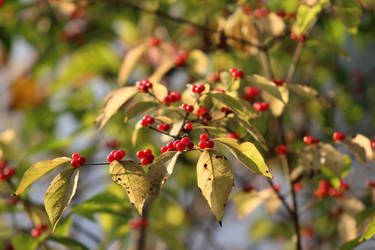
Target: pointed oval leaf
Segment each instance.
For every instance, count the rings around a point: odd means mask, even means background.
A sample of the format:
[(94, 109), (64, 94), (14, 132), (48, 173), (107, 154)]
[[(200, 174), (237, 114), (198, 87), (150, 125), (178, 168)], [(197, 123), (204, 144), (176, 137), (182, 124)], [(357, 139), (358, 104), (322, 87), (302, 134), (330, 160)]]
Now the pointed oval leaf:
[(173, 152), (168, 152), (164, 153), (155, 159), (153, 163), (148, 167), (148, 171), (146, 175), (150, 182), (151, 187), (150, 190), (150, 194), (154, 196), (158, 195), (162, 186), (173, 172), (176, 162), (181, 152), (175, 151), (171, 151)]
[(230, 108), (234, 112), (239, 115), (243, 113), (244, 111), (244, 110), (240, 102), (233, 97), (227, 94), (219, 92), (212, 92), (214, 93), (210, 93), (209, 95), (217, 100)]
[(289, 92), (287, 88), (283, 86), (279, 87), (278, 87), (283, 101), (280, 100), (276, 98), (268, 92), (263, 91), (261, 94), (264, 101), (268, 102), (270, 106), (270, 109), (272, 113), (275, 117), (278, 117), (283, 113), (286, 103), (288, 103), (289, 99)]
[(131, 160), (121, 161), (122, 162), (114, 161), (109, 165), (109, 173), (111, 176), (113, 181), (124, 188), (126, 191), (130, 201), (136, 209), (141, 216), (142, 214), (144, 205), (149, 196), (150, 187), (150, 183), (143, 169), (139, 164)]
[(372, 238), (375, 234), (375, 215), (371, 220), (367, 228), (365, 233), (364, 234), (359, 240), (361, 242), (365, 240), (368, 240)]
[(15, 250), (33, 250), (38, 248), (39, 243), (38, 239), (34, 238), (29, 234), (19, 234), (12, 238), (12, 244)]
[(272, 178), (272, 175), (269, 170), (263, 158), (263, 157), (255, 146), (255, 145), (249, 142), (245, 142), (239, 145), (236, 140), (231, 138), (215, 138), (214, 140), (224, 145), (233, 153), (235, 157), (247, 167), (254, 172), (258, 174), (264, 175), (264, 176)]
[(156, 71), (147, 79), (153, 83), (156, 82), (160, 82), (166, 73), (170, 70), (175, 66), (175, 64), (173, 60), (169, 60), (171, 61), (167, 61), (159, 66), (156, 70)]
[(124, 123), (127, 123), (128, 120), (133, 118), (145, 112), (153, 107), (157, 106), (158, 103), (155, 101), (140, 101), (142, 102), (138, 102), (127, 110), (126, 115), (124, 119)]
[(366, 167), (367, 165), (367, 160), (369, 160), (373, 159), (373, 154), (370, 142), (370, 139), (365, 136), (361, 134), (357, 134), (356, 136), (350, 139), (350, 138), (345, 139), (343, 142), (354, 155), (361, 164)]
[(212, 150), (207, 150), (202, 153), (198, 161), (196, 169), (197, 173), (197, 183), (200, 190), (207, 201), (210, 208), (213, 213), (219, 222), (221, 222), (223, 215), (224, 209), (233, 186), (234, 182), (234, 176), (230, 165), (228, 159), (224, 156), (216, 151)]
[(262, 199), (260, 198), (255, 190), (253, 190), (249, 192), (239, 192), (235, 194), (234, 194), (232, 198), (236, 206), (237, 210), (237, 215), (239, 219), (253, 212), (256, 208), (262, 204)]
[(61, 158), (56, 158), (52, 160), (48, 160), (39, 162), (33, 165), (28, 169), (25, 172), (15, 193), (15, 195), (18, 195), (25, 191), (26, 188), (30, 185), (36, 180), (46, 174), (50, 171), (58, 166), (70, 161), (71, 159), (67, 157), (59, 157)]
[(53, 179), (46, 192), (44, 202), (46, 211), (53, 228), (52, 227), (52, 232), (54, 231), (58, 222), (63, 214), (65, 210), (69, 205), (72, 199), (75, 194), (77, 188), (79, 176), (79, 169), (70, 168), (65, 170), (58, 175)]
[(126, 82), (132, 70), (138, 61), (142, 56), (148, 48), (148, 44), (144, 43), (130, 50), (125, 56), (119, 71), (118, 80), (118, 84), (123, 86)]
[(106, 99), (106, 103), (103, 109), (101, 114), (97, 117), (96, 122), (100, 122), (99, 130), (101, 130), (108, 121), (121, 107), (123, 105), (130, 99), (138, 92), (137, 88), (134, 86), (130, 86), (132, 87), (124, 87), (111, 92), (107, 95)]
[(236, 120), (240, 122), (240, 123), (248, 132), (249, 133), (253, 136), (255, 140), (257, 140), (262, 147), (265, 151), (268, 151), (268, 146), (267, 148), (266, 142), (263, 136), (256, 127), (255, 127), (249, 122), (239, 117), (235, 117)]
[(251, 75), (253, 76), (248, 76), (247, 79), (251, 84), (267, 92), (279, 100), (283, 102), (285, 102), (284, 101), (280, 92), (279, 88), (276, 84), (264, 77), (259, 75)]

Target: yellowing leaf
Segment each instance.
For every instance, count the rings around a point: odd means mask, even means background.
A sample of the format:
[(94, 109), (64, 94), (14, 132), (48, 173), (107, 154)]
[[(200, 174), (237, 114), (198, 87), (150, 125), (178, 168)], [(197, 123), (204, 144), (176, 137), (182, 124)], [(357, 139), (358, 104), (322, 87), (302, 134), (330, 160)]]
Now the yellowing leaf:
[(53, 228), (52, 232), (54, 231), (58, 222), (63, 214), (65, 210), (69, 205), (72, 199), (75, 194), (77, 188), (79, 176), (79, 169), (70, 168), (65, 170), (55, 177), (49, 186), (46, 192), (44, 202), (46, 211)]
[(337, 200), (344, 212), (345, 212), (351, 215), (351, 216), (355, 216), (360, 212), (365, 209), (365, 205), (358, 199), (354, 197), (350, 197), (350, 198), (345, 197), (345, 198)]
[(346, 213), (342, 213), (342, 214), (339, 219), (338, 226), (338, 233), (341, 241), (344, 242), (351, 240), (357, 237), (356, 221), (355, 221), (354, 217)]
[(101, 114), (97, 117), (96, 121), (101, 123), (100, 124), (99, 129), (100, 131), (108, 121), (121, 107), (123, 105), (131, 98), (137, 93), (137, 88), (133, 86), (131, 87), (124, 87), (111, 92), (106, 98), (106, 103), (103, 109)]
[(269, 170), (262, 156), (255, 146), (255, 145), (249, 142), (245, 142), (241, 144), (237, 144), (237, 140), (230, 138), (215, 138), (214, 140), (224, 145), (233, 153), (235, 157), (247, 167), (255, 173), (264, 175), (264, 176), (272, 178), (272, 175)]
[(365, 233), (364, 234), (359, 240), (361, 242), (365, 240), (368, 240), (372, 238), (375, 233), (375, 217), (373, 217), (370, 222), (367, 228)]
[(365, 136), (361, 134), (357, 134), (356, 136), (350, 139), (348, 138), (343, 141), (343, 143), (347, 146), (349, 150), (353, 152), (357, 159), (363, 166), (367, 166), (367, 160), (369, 160), (373, 159), (373, 154), (370, 142), (370, 139)]
[(152, 91), (158, 100), (162, 101), (164, 97), (168, 95), (168, 89), (162, 84), (160, 84), (156, 82), (154, 82), (153, 85)]
[(276, 84), (264, 77), (259, 75), (251, 75), (253, 76), (248, 76), (247, 79), (251, 84), (267, 92), (276, 98), (285, 103), (285, 99), (284, 101), (283, 99), (278, 86)]
[(269, 103), (271, 112), (275, 117), (279, 117), (282, 114), (285, 107), (285, 104), (288, 103), (289, 99), (289, 92), (287, 88), (283, 86), (278, 87), (278, 88), (283, 101), (280, 100), (275, 97), (268, 92), (263, 91), (261, 94), (263, 99), (267, 102)]
[(181, 153), (176, 151), (171, 151), (173, 152), (168, 152), (164, 153), (155, 159), (153, 163), (148, 167), (148, 171), (146, 175), (150, 182), (151, 187), (150, 190), (150, 194), (155, 196), (159, 193), (161, 188), (166, 181), (173, 172), (176, 162), (178, 158)]
[(224, 209), (226, 204), (234, 182), (234, 178), (231, 166), (229, 164), (228, 160), (222, 155), (216, 151), (212, 150), (203, 151), (198, 161), (196, 169), (197, 173), (197, 182), (198, 186), (209, 205), (213, 213), (219, 222), (221, 222), (223, 215)]
[(242, 126), (258, 141), (263, 148), (264, 150), (268, 151), (268, 149), (266, 143), (266, 142), (263, 136), (256, 127), (255, 127), (249, 122), (239, 117), (235, 117), (235, 119), (239, 121)]
[(140, 215), (142, 215), (144, 205), (149, 196), (150, 187), (150, 183), (143, 169), (139, 164), (135, 162), (130, 160), (120, 162), (116, 161), (112, 162), (109, 167), (109, 173), (111, 176), (113, 181), (119, 185), (121, 185), (126, 191), (129, 199), (132, 204), (137, 210)]
[(44, 207), (39, 205), (36, 205), (32, 203), (29, 203), (25, 208), (27, 215), (31, 220), (34, 226), (35, 225), (43, 225), (41, 224), (48, 225), (49, 223), (49, 218)]
[(132, 136), (132, 144), (134, 147), (137, 143), (137, 141), (140, 129), (144, 128), (143, 127), (141, 124), (141, 120), (139, 121), (138, 121), (134, 129)]
[(160, 82), (166, 73), (170, 70), (175, 66), (175, 64), (173, 60), (169, 60), (171, 61), (167, 61), (159, 66), (156, 70), (156, 71), (147, 79), (153, 83), (156, 82)]
[(194, 71), (195, 72), (200, 75), (204, 75), (207, 71), (208, 61), (208, 59), (205, 53), (200, 50), (196, 49), (189, 52), (189, 56), (188, 61), (191, 62), (192, 68)]
[(39, 162), (33, 165), (28, 169), (25, 172), (15, 193), (15, 195), (19, 195), (20, 194), (31, 184), (36, 180), (44, 175), (53, 169), (60, 165), (70, 161), (71, 159), (67, 157), (60, 157), (62, 158), (57, 158), (52, 160), (48, 160)]
[(6, 129), (6, 130), (0, 133), (0, 143), (6, 144), (10, 144), (15, 138), (16, 137), (16, 133), (14, 129)]
[(361, 21), (362, 9), (360, 2), (361, 1), (353, 0), (338, 0), (337, 3), (337, 11), (338, 17), (346, 27), (348, 31), (351, 35), (355, 35), (358, 31), (358, 27)]
[(148, 44), (144, 43), (129, 51), (124, 58), (121, 66), (119, 72), (118, 79), (118, 83), (119, 85), (123, 85), (127, 82), (126, 81), (132, 70), (138, 61), (142, 56), (148, 48)]
[(317, 3), (312, 6), (309, 6), (305, 4), (300, 4), (297, 11), (297, 23), (299, 34), (303, 34), (310, 23), (322, 10), (323, 6), (327, 3), (328, 3), (328, 0), (318, 0)]

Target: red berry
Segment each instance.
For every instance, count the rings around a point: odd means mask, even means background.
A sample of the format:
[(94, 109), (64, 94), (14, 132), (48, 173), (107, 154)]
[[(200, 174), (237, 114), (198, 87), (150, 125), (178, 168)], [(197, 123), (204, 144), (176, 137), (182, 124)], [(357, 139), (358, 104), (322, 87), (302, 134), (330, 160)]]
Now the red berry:
[(286, 145), (280, 145), (278, 146), (277, 146), (275, 150), (277, 154), (282, 155), (286, 155), (287, 153), (287, 149)]
[(183, 138), (182, 138), (181, 142), (185, 145), (186, 145), (191, 141), (189, 137), (185, 137)]
[(154, 160), (154, 155), (152, 154), (148, 154), (145, 158), (147, 159), (149, 163), (152, 163)]
[(375, 149), (375, 140), (370, 140), (370, 145), (372, 149)]
[(275, 183), (273, 187), (275, 191), (279, 192), (281, 189), (281, 185), (279, 183)]
[(219, 88), (215, 88), (215, 91), (222, 93), (225, 93), (225, 90)]
[[(238, 136), (234, 133), (229, 133), (228, 136), (228, 138), (237, 139), (238, 139)], [(238, 132), (237, 131), (237, 133), (238, 133)]]
[(342, 133), (338, 132), (334, 132), (333, 135), (333, 137), (332, 137), (334, 141), (341, 141), (345, 139), (346, 137), (346, 135)]
[(73, 154), (72, 155), (72, 159), (79, 159), (80, 158), (80, 154), (76, 153), (75, 153)]
[(177, 144), (182, 142), (179, 140), (177, 140), (173, 142), (173, 147), (176, 148), (177, 148)]
[(273, 82), (278, 86), (283, 86), (284, 82), (282, 79), (273, 79)]
[(267, 102), (263, 102), (261, 105), (262, 111), (268, 110), (269, 108), (269, 103)]
[(173, 142), (169, 142), (167, 145), (168, 148), (170, 149), (174, 149), (174, 147)]
[(141, 125), (144, 127), (148, 126), (148, 123), (146, 119), (144, 119), (141, 121)]
[(189, 122), (185, 125), (185, 129), (189, 131), (193, 129), (193, 124), (190, 122)]
[(304, 143), (305, 143), (309, 145), (317, 143), (319, 143), (319, 139), (311, 136), (305, 136), (303, 139)]
[(31, 235), (32, 237), (37, 238), (42, 234), (42, 230), (41, 230), (38, 228), (34, 228), (33, 230), (32, 228)]
[(194, 147), (194, 143), (190, 141), (189, 141), (186, 146), (189, 150), (193, 149)]
[(205, 90), (205, 86), (202, 84), (198, 85), (198, 86), (197, 90), (199, 94), (203, 92)]
[(255, 102), (253, 105), (254, 109), (260, 112), (263, 112), (262, 107), (262, 103), (260, 102)]
[(184, 51), (185, 52), (181, 52), (178, 56), (175, 57), (175, 64), (178, 66), (182, 66), (185, 62), (188, 56), (188, 52)]
[(15, 205), (19, 202), (19, 198), (17, 197), (11, 197), (6, 199), (5, 198), (4, 203), (9, 206), (14, 205)]
[(214, 142), (212, 140), (208, 140), (206, 143), (206, 148), (214, 148)]
[(258, 88), (249, 86), (245, 88), (245, 93), (243, 97), (244, 99), (249, 101), (250, 100), (254, 99), (259, 96), (260, 92), (260, 90)]
[(301, 190), (302, 188), (302, 183), (300, 182), (296, 182), (295, 184), (294, 182), (293, 189), (296, 193), (297, 192)]
[(252, 10), (250, 6), (248, 5), (246, 5), (243, 9), (243, 11), (247, 14), (251, 14)]
[(171, 127), (170, 124), (164, 124), (164, 131), (169, 131)]
[(172, 95), (175, 99), (175, 101), (180, 101), (181, 100), (181, 96), (179, 92), (175, 91), (171, 93), (171, 97)]
[(209, 112), (208, 108), (203, 106), (201, 107), (197, 110), (197, 116), (201, 117), (205, 115), (205, 114)]
[(6, 180), (6, 176), (1, 172), (0, 173), (0, 181), (2, 181)]
[(144, 150), (145, 155), (147, 155), (152, 154), (152, 150), (148, 148), (149, 149)]
[(167, 97), (166, 95), (163, 99), (163, 102), (166, 104), (168, 104), (172, 102), (171, 97), (169, 94)]
[(263, 16), (263, 11), (260, 9), (255, 9), (253, 12), (254, 17), (258, 19), (262, 18)]
[(185, 146), (184, 144), (180, 142), (181, 143), (177, 143), (176, 145), (176, 149), (181, 152), (184, 150)]
[(212, 81), (220, 81), (220, 73), (218, 72), (216, 72), (214, 73), (209, 76), (209, 80)]
[(291, 33), (290, 36), (292, 40), (297, 41), (298, 39), (298, 35), (295, 33)]
[(151, 46), (159, 46), (160, 44), (160, 39), (156, 37), (152, 37), (148, 40), (148, 44)]
[(141, 162), (142, 165), (148, 165), (150, 163), (146, 157), (142, 159)]
[(79, 159), (73, 159), (72, 161), (71, 159), (71, 164), (73, 168), (77, 168), (78, 167), (80, 163), (79, 164)]
[(77, 160), (79, 160), (79, 164), (81, 165), (85, 164), (86, 160), (86, 158), (85, 157), (81, 157)]
[(122, 158), (122, 156), (120, 152), (119, 151), (115, 151), (117, 152), (114, 154), (114, 157), (116, 161), (120, 161)]
[(348, 183), (343, 180), (340, 180), (340, 189), (344, 191), (350, 190), (348, 189), (350, 188)]
[(244, 192), (248, 192), (254, 189), (254, 187), (249, 184), (246, 184), (242, 186), (242, 191)]
[(286, 12), (284, 10), (280, 10), (276, 12), (276, 15), (282, 18), (286, 17)]
[(140, 221), (140, 223), (138, 223), (142, 226), (140, 227), (147, 227), (148, 225), (148, 220), (145, 218), (141, 218)]
[(208, 139), (208, 135), (205, 133), (204, 133), (200, 135), (200, 140), (203, 141), (207, 141)]
[(167, 152), (168, 148), (167, 146), (163, 146), (161, 149), (162, 154), (163, 153)]
[(165, 125), (163, 124), (159, 124), (158, 127), (159, 132), (160, 131), (164, 131), (165, 127)]
[(205, 149), (207, 145), (207, 142), (205, 141), (200, 141), (198, 145), (200, 149)]
[(118, 140), (114, 139), (115, 140), (111, 140), (106, 142), (106, 147), (111, 148), (117, 148), (119, 145), (120, 144)]
[(126, 155), (126, 154), (125, 150), (121, 149), (118, 151), (120, 153), (122, 158)]
[(145, 153), (142, 151), (138, 151), (136, 156), (137, 156), (138, 159), (141, 159), (145, 157)]
[(1, 7), (5, 4), (5, 0), (0, 0), (0, 7)]
[(0, 170), (4, 169), (7, 165), (7, 161), (5, 160), (1, 160), (0, 163)]
[(229, 70), (230, 74), (236, 73), (237, 71), (237, 69), (236, 68), (232, 68)]
[(188, 105), (185, 110), (190, 113), (194, 111), (194, 107), (192, 105)]
[(371, 188), (375, 188), (375, 181), (369, 180), (367, 182), (367, 186)]
[(153, 124), (155, 120), (154, 119), (154, 118), (150, 116), (150, 117), (147, 118), (148, 125), (149, 124)]
[(12, 177), (16, 172), (14, 168), (5, 168), (3, 171), (4, 176), (8, 179)]
[(294, 13), (288, 13), (287, 16), (287, 18), (291, 19), (295, 19), (296, 18), (296, 14)]
[(109, 154), (107, 157), (107, 161), (110, 163), (116, 159), (114, 157), (113, 154)]

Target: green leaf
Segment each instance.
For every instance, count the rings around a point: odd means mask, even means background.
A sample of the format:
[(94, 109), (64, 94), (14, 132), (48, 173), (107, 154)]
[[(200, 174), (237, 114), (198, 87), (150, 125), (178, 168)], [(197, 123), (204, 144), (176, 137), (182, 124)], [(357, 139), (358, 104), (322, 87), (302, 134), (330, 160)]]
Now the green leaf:
[(338, 0), (337, 3), (337, 12), (338, 16), (341, 21), (346, 27), (348, 31), (351, 35), (355, 35), (357, 33), (359, 24), (361, 20), (362, 10), (360, 2), (357, 0)]
[(263, 158), (263, 157), (255, 146), (255, 145), (249, 142), (245, 142), (239, 145), (236, 140), (231, 138), (215, 138), (214, 140), (226, 146), (234, 155), (234, 156), (248, 168), (254, 172), (258, 174), (264, 175), (264, 176), (272, 178), (272, 175), (269, 170)]
[(89, 248), (80, 242), (72, 238), (56, 236), (49, 236), (47, 239), (47, 241), (51, 241), (59, 243), (69, 248), (69, 249), (80, 250), (89, 250)]
[(318, 39), (320, 40), (308, 40), (305, 45), (307, 47), (318, 47), (319, 49), (323, 48), (332, 53), (338, 54), (344, 57), (345, 59), (350, 60), (350, 58), (351, 58), (349, 53), (343, 49), (338, 45), (328, 41), (321, 38)]
[(297, 23), (299, 34), (303, 34), (310, 23), (322, 10), (323, 6), (328, 3), (328, 0), (319, 0), (315, 5), (311, 6), (306, 5), (304, 4), (300, 4), (297, 10)]
[(99, 130), (101, 130), (111, 117), (130, 99), (138, 92), (137, 87), (132, 86), (130, 87), (124, 87), (113, 91), (107, 95), (105, 105), (100, 115), (96, 118), (96, 122), (100, 123)]
[(72, 199), (75, 194), (77, 188), (79, 176), (79, 169), (70, 168), (65, 170), (58, 175), (53, 179), (46, 192), (44, 202), (46, 211), (49, 217), (49, 219), (53, 227), (52, 232), (54, 231), (58, 222), (63, 214), (65, 210), (69, 205)]
[(363, 243), (359, 241), (359, 237), (358, 237), (354, 239), (344, 243), (344, 244), (340, 246), (338, 250), (351, 250), (355, 248), (361, 244)]
[(15, 250), (33, 250), (37, 248), (39, 243), (37, 239), (33, 238), (31, 235), (27, 234), (19, 234), (12, 238), (12, 244)]
[(320, 102), (321, 104), (326, 106), (328, 105), (327, 101), (322, 98), (316, 90), (311, 87), (303, 85), (288, 83), (287, 86), (289, 89), (290, 90), (299, 96), (308, 100), (312, 100)]
[(143, 43), (145, 44), (141, 44), (127, 52), (126, 56), (124, 58), (121, 66), (119, 71), (118, 80), (118, 84), (123, 86), (126, 82), (132, 70), (138, 61), (146, 51), (148, 48), (148, 43)]
[(221, 222), (226, 204), (234, 183), (234, 176), (231, 167), (227, 158), (221, 154), (216, 151), (212, 150), (207, 150), (202, 153), (198, 161), (196, 169), (197, 173), (197, 183), (200, 190), (207, 201), (209, 206), (219, 222)]
[(142, 102), (138, 102), (134, 105), (128, 109), (125, 115), (124, 122), (125, 123), (129, 120), (145, 112), (153, 107), (157, 106), (158, 102), (154, 101), (140, 101)]
[(283, 99), (279, 90), (279, 88), (276, 84), (264, 77), (259, 75), (251, 75), (253, 76), (248, 76), (247, 79), (251, 84), (267, 92), (278, 99), (283, 102), (285, 102)]
[(150, 194), (154, 196), (158, 195), (162, 186), (173, 172), (176, 162), (181, 153), (176, 151), (171, 151), (173, 152), (168, 152), (164, 153), (155, 159), (153, 163), (148, 167), (148, 171), (146, 175), (149, 181), (151, 186), (150, 190)]
[(39, 162), (33, 165), (28, 169), (25, 172), (15, 193), (15, 195), (18, 195), (25, 191), (26, 188), (36, 180), (58, 166), (70, 161), (71, 159), (67, 157), (62, 157), (60, 158), (56, 158), (52, 160), (48, 160)]
[(370, 207), (368, 208), (367, 208), (361, 211), (355, 215), (355, 218), (357, 226), (359, 226), (362, 222), (373, 214), (375, 213), (375, 207)]
[(256, 127), (255, 127), (249, 122), (239, 117), (235, 117), (234, 119), (236, 119), (254, 138), (260, 144), (264, 150), (268, 151), (268, 146), (267, 148), (266, 142), (263, 136)]
[(41, 224), (48, 225), (49, 223), (49, 218), (46, 212), (44, 207), (31, 203), (25, 207), (25, 211), (33, 223), (33, 224), (38, 225), (43, 225)]
[(233, 97), (227, 94), (219, 92), (213, 92), (215, 93), (210, 93), (209, 95), (230, 108), (232, 111), (239, 115), (243, 114), (244, 110), (240, 102)]
[(361, 242), (365, 240), (368, 240), (372, 238), (375, 234), (375, 215), (371, 220), (367, 228), (365, 233), (364, 234), (359, 240)]
[(142, 215), (144, 205), (149, 196), (150, 188), (150, 183), (143, 169), (139, 164), (135, 162), (130, 160), (120, 162), (116, 161), (112, 162), (109, 167), (109, 173), (111, 176), (113, 181), (119, 185), (121, 185), (126, 191), (130, 201), (137, 210), (140, 215)]

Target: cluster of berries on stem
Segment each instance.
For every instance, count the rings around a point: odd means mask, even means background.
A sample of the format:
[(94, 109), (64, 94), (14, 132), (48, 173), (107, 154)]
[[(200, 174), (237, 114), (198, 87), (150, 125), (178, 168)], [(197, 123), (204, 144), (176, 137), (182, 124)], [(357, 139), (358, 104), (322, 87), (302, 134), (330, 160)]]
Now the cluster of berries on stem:
[(245, 88), (243, 99), (249, 101), (254, 99), (258, 97), (260, 93), (260, 91), (257, 87), (249, 86)]
[(267, 102), (255, 102), (253, 105), (253, 107), (256, 111), (263, 112), (269, 109), (269, 103)]
[(202, 84), (196, 84), (198, 85), (193, 85), (192, 90), (193, 93), (200, 94), (205, 90), (205, 86)]
[(175, 140), (174, 142), (170, 142), (165, 146), (162, 147), (161, 150), (162, 153), (173, 151), (175, 151), (176, 150), (181, 152), (185, 150), (186, 149), (190, 150), (194, 148), (194, 144), (190, 139), (189, 137), (184, 137), (180, 140)]
[(187, 59), (189, 55), (187, 51), (183, 51), (179, 53), (175, 58), (175, 63), (177, 66), (181, 66), (185, 64), (185, 62)]
[(287, 153), (287, 146), (285, 145), (280, 145), (276, 147), (275, 150), (277, 154), (282, 155), (286, 155)]
[(153, 124), (155, 121), (153, 117), (148, 115), (144, 116), (141, 122), (141, 125), (144, 127), (146, 127)]
[(81, 165), (85, 164), (86, 160), (86, 158), (81, 156), (79, 155), (81, 154), (76, 153), (75, 152), (72, 156), (71, 164), (73, 168), (76, 168)]
[(153, 84), (148, 80), (141, 80), (143, 81), (139, 81), (137, 85), (138, 90), (142, 92), (149, 92), (147, 91), (153, 87)]
[(41, 224), (32, 229), (30, 233), (32, 237), (37, 238), (41, 236), (43, 232), (47, 230), (48, 228), (48, 226), (44, 224)]
[(137, 152), (137, 158), (141, 160), (141, 164), (144, 165), (144, 166), (149, 164), (153, 162), (155, 158), (153, 154), (152, 155), (152, 151), (151, 149), (147, 149), (143, 151), (141, 150)]
[(231, 68), (229, 71), (233, 78), (234, 79), (243, 78), (244, 76), (244, 72), (242, 70), (238, 70), (235, 68)]
[(173, 91), (163, 98), (163, 103), (168, 104), (176, 102), (181, 100), (181, 96), (179, 92), (175, 91)]
[(181, 107), (183, 107), (181, 108), (190, 113), (192, 113), (194, 111), (194, 107), (191, 105), (189, 105), (185, 103), (184, 104), (183, 103)]
[(5, 160), (1, 160), (0, 163), (0, 181), (5, 181), (11, 178), (16, 172), (14, 168), (11, 168), (7, 167), (7, 161)]
[(334, 188), (329, 181), (325, 180), (321, 180), (317, 189), (317, 190), (314, 191), (314, 196), (320, 199), (321, 199), (328, 196), (333, 197), (342, 198), (343, 196), (343, 192), (349, 190), (349, 186), (345, 181), (341, 180), (340, 183), (340, 187), (338, 188)]
[(110, 163), (115, 160), (117, 161), (121, 161), (122, 159), (126, 154), (125, 150), (121, 149), (119, 150), (114, 150), (111, 152), (110, 153), (107, 157), (107, 161)]
[(334, 141), (343, 141), (346, 137), (346, 135), (342, 133), (338, 132), (334, 132), (332, 138)]
[(318, 138), (311, 136), (305, 136), (303, 139), (303, 141), (304, 143), (309, 145), (316, 144), (320, 142)]
[(209, 138), (207, 134), (205, 133), (204, 133), (200, 135), (200, 141), (198, 145), (200, 149), (204, 149), (209, 148), (209, 149), (214, 148), (214, 143), (211, 139), (210, 141)]

